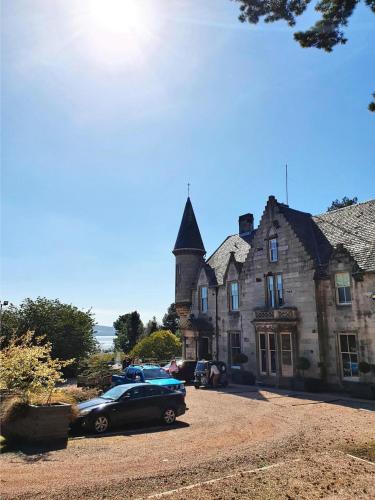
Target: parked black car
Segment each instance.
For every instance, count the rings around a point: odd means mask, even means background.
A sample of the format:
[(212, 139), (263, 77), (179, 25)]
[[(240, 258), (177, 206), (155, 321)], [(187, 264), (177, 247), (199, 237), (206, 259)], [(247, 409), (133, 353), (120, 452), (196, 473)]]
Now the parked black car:
[(220, 361), (212, 361), (202, 360), (197, 362), (194, 375), (194, 386), (197, 390), (201, 387), (212, 387), (212, 381), (210, 377), (211, 366), (214, 364), (219, 368), (220, 374), (218, 385), (225, 388), (228, 384), (227, 372), (227, 368), (225, 363)]
[[(178, 372), (173, 372), (173, 376), (179, 380), (182, 380), (186, 382), (186, 384), (193, 382), (195, 369), (197, 361), (187, 360), (177, 360), (176, 363), (178, 367)], [(169, 368), (171, 363), (166, 364), (168, 365), (163, 366), (163, 369), (169, 373)]]
[(159, 419), (169, 425), (174, 423), (177, 416), (184, 414), (186, 410), (185, 399), (184, 395), (180, 393), (161, 386), (145, 383), (136, 383), (116, 386), (108, 390), (99, 397), (79, 404), (78, 407), (80, 412), (78, 417), (71, 427), (74, 430), (81, 427), (99, 434), (107, 431), (112, 427), (120, 426), (123, 424), (139, 422)]

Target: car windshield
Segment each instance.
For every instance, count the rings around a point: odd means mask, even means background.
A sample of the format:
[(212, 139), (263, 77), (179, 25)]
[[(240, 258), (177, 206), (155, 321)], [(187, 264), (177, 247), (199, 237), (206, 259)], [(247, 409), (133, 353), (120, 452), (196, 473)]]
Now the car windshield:
[(100, 398), (117, 400), (118, 399), (126, 392), (128, 388), (126, 387), (119, 386), (115, 386), (104, 393), (100, 396)]
[(171, 378), (171, 377), (166, 371), (161, 368), (145, 368), (143, 371), (145, 379), (158, 379)]

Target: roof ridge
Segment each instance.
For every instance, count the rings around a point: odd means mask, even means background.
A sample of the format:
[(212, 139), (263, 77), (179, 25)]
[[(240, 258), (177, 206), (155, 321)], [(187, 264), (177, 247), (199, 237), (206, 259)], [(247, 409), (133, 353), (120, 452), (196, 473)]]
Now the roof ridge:
[(315, 215), (312, 216), (314, 217), (318, 217), (320, 216), (329, 214), (343, 210), (348, 210), (352, 209), (361, 205), (365, 205), (370, 203), (374, 203), (375, 201), (375, 199), (372, 199), (362, 202), (355, 203), (344, 207), (342, 207), (329, 211), (328, 210), (322, 213)]

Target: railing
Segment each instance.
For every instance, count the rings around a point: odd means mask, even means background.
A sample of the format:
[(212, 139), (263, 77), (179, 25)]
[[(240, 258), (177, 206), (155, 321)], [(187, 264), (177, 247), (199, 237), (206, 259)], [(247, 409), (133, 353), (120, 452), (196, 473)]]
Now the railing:
[(297, 309), (293, 308), (284, 308), (280, 309), (257, 309), (254, 311), (255, 315), (255, 321), (273, 321), (278, 320), (285, 321), (298, 320), (298, 313)]

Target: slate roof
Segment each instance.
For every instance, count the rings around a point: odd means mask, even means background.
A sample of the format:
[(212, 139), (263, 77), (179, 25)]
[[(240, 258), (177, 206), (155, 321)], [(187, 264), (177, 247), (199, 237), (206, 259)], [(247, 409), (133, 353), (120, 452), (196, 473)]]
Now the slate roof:
[(324, 233), (315, 223), (311, 214), (292, 209), (282, 203), (278, 203), (279, 210), (284, 216), (312, 259), (320, 266), (327, 264), (332, 251), (332, 247)]
[(182, 219), (177, 238), (174, 248), (174, 250), (185, 249), (193, 249), (200, 250), (204, 253), (206, 253), (203, 243), (190, 198), (188, 196), (186, 203)]
[(361, 269), (365, 271), (375, 271), (375, 199), (364, 203), (353, 205), (312, 217), (312, 219), (328, 241), (330, 245), (335, 246), (342, 243), (357, 262)]
[(246, 237), (242, 237), (237, 234), (236, 235), (228, 236), (224, 241), (210, 257), (206, 262), (213, 271), (218, 285), (222, 285), (224, 276), (226, 271), (231, 252), (234, 252), (234, 257), (237, 263), (244, 263), (250, 248), (250, 242), (254, 233), (253, 231), (252, 235)]

